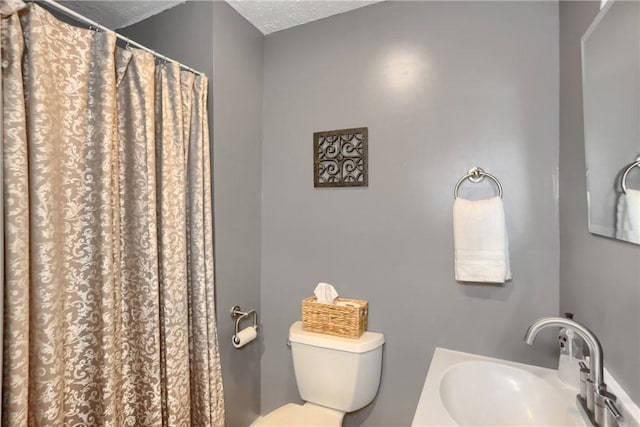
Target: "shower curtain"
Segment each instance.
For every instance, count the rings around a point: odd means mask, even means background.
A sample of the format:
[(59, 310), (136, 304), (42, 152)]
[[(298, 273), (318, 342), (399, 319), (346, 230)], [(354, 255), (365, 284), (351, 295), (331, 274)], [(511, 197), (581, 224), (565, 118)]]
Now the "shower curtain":
[(2, 426), (224, 426), (224, 407), (214, 306), (211, 193), (207, 112), (207, 77), (181, 70), (177, 64), (156, 65), (150, 52), (117, 48), (115, 34), (74, 27), (60, 21), (41, 7), (16, 0), (4, 0), (0, 5), (2, 32), (5, 266), (3, 343)]

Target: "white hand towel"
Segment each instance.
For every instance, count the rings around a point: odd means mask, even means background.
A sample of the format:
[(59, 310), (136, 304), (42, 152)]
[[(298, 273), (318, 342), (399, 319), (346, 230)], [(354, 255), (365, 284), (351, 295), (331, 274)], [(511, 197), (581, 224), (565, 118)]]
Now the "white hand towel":
[(454, 201), (453, 214), (454, 242), (455, 246), (455, 277), (456, 281), (471, 282), (502, 283), (512, 278), (510, 266), (508, 240), (503, 203), (501, 197), (495, 197), (488, 199), (474, 201), (458, 198)]
[(616, 236), (617, 238), (640, 244), (640, 190), (628, 189), (626, 192), (621, 194), (618, 200), (617, 209)]

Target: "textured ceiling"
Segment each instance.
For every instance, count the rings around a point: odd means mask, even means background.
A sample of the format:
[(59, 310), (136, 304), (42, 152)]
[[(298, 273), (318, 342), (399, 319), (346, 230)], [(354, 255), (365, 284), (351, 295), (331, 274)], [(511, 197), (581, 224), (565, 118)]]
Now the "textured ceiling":
[(226, 0), (230, 5), (264, 34), (268, 34), (302, 24), (345, 12), (378, 2), (382, 0), (360, 0), (356, 1), (346, 0), (335, 1), (331, 0)]
[(112, 29), (122, 28), (145, 19), (171, 7), (184, 2), (186, 0), (157, 0), (135, 1), (109, 1), (111, 0), (99, 1), (94, 0), (90, 1), (69, 0), (65, 1), (58, 1), (63, 5), (95, 21), (100, 24)]
[[(226, 0), (230, 5), (264, 34), (268, 34), (288, 28), (372, 4), (383, 0)], [(114, 29), (122, 28), (145, 19), (183, 2), (186, 0), (149, 0), (143, 1), (119, 0), (66, 0), (59, 3), (109, 28)]]

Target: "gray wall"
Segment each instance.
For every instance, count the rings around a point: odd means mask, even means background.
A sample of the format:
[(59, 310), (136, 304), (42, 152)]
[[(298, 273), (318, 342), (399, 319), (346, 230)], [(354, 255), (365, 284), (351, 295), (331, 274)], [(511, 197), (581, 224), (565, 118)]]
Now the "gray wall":
[(259, 413), (260, 369), (259, 358), (260, 344), (258, 340), (237, 351), (231, 344), (234, 325), (228, 310), (236, 303), (244, 309), (260, 308), (260, 258), (262, 91), (263, 35), (223, 2), (194, 2), (185, 3), (128, 28), (122, 31), (138, 41), (207, 74), (210, 80), (209, 115), (212, 130), (215, 228), (216, 299), (218, 327), (228, 426), (247, 426)]
[(561, 96), (560, 121), (560, 271), (560, 310), (575, 312), (576, 319), (588, 325), (601, 339), (605, 352), (605, 365), (636, 403), (640, 402), (640, 246), (593, 235), (588, 232), (582, 99), (580, 39), (599, 10), (599, 2), (577, 2), (561, 1), (560, 6), (560, 92)]
[[(300, 300), (310, 295), (317, 281), (333, 282), (343, 296), (370, 300), (369, 329), (386, 334), (382, 383), (376, 402), (346, 419), (346, 425), (403, 426), (411, 422), (435, 346), (557, 367), (554, 333), (543, 334), (532, 348), (521, 340), (528, 325), (538, 317), (558, 313), (559, 264), (557, 201), (558, 169), (558, 5), (551, 2), (386, 2), (269, 35), (265, 45), (261, 304), (264, 346), (261, 364), (262, 413), (299, 399), (286, 338), (289, 325), (300, 318)], [(454, 282), (451, 212), (453, 188), (458, 178), (474, 165), (485, 167), (503, 182), (514, 280), (503, 286), (461, 285)], [(369, 187), (364, 189), (313, 189), (312, 132), (360, 126), (369, 126)], [(492, 188), (477, 186), (488, 195)]]
[(235, 303), (245, 309), (256, 309), (260, 312), (261, 186), (263, 66), (264, 36), (236, 12), (226, 2), (216, 1), (214, 5), (214, 144), (214, 179), (216, 236), (217, 302), (225, 394), (228, 412), (226, 422), (228, 427), (247, 426), (260, 414), (260, 339), (238, 350), (230, 345), (233, 327), (228, 311)]

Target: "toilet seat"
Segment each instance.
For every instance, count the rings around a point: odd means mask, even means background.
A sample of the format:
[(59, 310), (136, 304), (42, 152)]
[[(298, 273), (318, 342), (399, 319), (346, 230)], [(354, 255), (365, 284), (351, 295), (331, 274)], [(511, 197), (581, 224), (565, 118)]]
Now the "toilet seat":
[(313, 404), (308, 402), (303, 405), (290, 403), (276, 409), (253, 423), (250, 427), (276, 427), (295, 426), (300, 427), (304, 426), (323, 427), (340, 427), (345, 413)]

